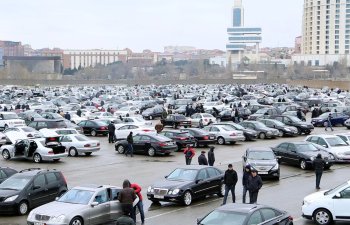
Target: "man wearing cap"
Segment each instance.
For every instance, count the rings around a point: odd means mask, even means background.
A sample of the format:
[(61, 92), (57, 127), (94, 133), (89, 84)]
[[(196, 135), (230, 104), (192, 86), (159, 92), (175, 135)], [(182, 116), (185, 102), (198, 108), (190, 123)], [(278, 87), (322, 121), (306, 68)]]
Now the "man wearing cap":
[(262, 186), (263, 185), (261, 177), (258, 175), (256, 170), (254, 169), (251, 170), (251, 175), (248, 179), (247, 184), (247, 188), (249, 192), (250, 204), (255, 204), (257, 203), (258, 193)]
[(198, 164), (201, 165), (208, 165), (208, 163), (207, 159), (205, 155), (206, 152), (205, 151), (201, 151), (201, 153), (198, 157)]
[(228, 168), (225, 172), (224, 176), (225, 192), (223, 202), (222, 206), (223, 205), (227, 204), (226, 203), (229, 191), (231, 191), (232, 197), (232, 202), (235, 203), (235, 186), (238, 180), (237, 172), (234, 170), (232, 164), (230, 164), (229, 163)]
[(210, 149), (208, 153), (208, 162), (209, 166), (214, 166), (215, 158), (214, 151), (215, 147), (214, 146), (210, 146)]

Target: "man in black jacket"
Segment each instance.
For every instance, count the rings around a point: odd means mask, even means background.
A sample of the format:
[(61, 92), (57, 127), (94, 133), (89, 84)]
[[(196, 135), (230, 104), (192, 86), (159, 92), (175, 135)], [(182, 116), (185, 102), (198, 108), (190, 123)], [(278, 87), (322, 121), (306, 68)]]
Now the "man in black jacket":
[(257, 171), (254, 169), (251, 170), (251, 175), (248, 179), (247, 186), (249, 193), (250, 200), (250, 204), (255, 204), (257, 203), (258, 193), (262, 186), (263, 185), (261, 177), (258, 174), (257, 176)]
[(130, 132), (128, 136), (127, 137), (128, 147), (126, 152), (125, 153), (126, 157), (129, 153), (130, 154), (132, 158), (133, 156), (133, 132)]
[(198, 157), (198, 164), (201, 165), (208, 165), (208, 163), (207, 159), (205, 155), (205, 151), (201, 151), (201, 153)]
[(208, 162), (209, 166), (214, 166), (215, 158), (214, 151), (215, 147), (214, 146), (210, 146), (210, 149), (208, 153)]
[(112, 122), (108, 125), (108, 137), (109, 143), (114, 143), (115, 139), (114, 141), (115, 134), (115, 130), (114, 121), (110, 121)]
[(251, 175), (251, 169), (250, 165), (246, 165), (245, 169), (243, 173), (242, 181), (243, 189), (243, 193), (242, 202), (245, 203), (246, 203), (246, 194), (248, 190), (247, 187), (248, 180)]
[(320, 183), (323, 172), (324, 164), (324, 160), (323, 162), (322, 155), (320, 154), (318, 154), (316, 158), (313, 162), (314, 170), (315, 168), (316, 180), (316, 189), (320, 189)]
[(238, 180), (237, 173), (233, 168), (232, 164), (230, 164), (229, 163), (228, 168), (225, 172), (224, 176), (225, 192), (223, 201), (223, 205), (227, 204), (226, 203), (229, 191), (231, 191), (233, 204), (234, 202), (235, 204), (235, 186)]

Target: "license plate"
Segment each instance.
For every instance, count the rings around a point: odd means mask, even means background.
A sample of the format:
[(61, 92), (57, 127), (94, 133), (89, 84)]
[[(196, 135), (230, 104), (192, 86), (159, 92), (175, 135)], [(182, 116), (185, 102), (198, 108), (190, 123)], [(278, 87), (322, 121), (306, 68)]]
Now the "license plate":
[(154, 198), (159, 199), (164, 199), (164, 196), (158, 195), (154, 195)]
[(216, 138), (213, 137), (208, 138), (211, 139), (211, 140)]
[(35, 222), (34, 225), (44, 225), (44, 223), (39, 222)]
[(268, 174), (268, 172), (260, 172), (259, 170), (258, 174), (262, 174), (263, 175)]

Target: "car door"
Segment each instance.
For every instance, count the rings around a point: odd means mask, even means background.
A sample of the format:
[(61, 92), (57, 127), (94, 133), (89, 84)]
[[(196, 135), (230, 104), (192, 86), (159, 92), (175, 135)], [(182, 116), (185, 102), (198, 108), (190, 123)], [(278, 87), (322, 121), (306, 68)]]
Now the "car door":
[(86, 125), (85, 126), (87, 135), (88, 134), (90, 134), (92, 130), (95, 126), (95, 124), (91, 121), (86, 121)]
[(44, 174), (41, 174), (34, 178), (34, 179), (32, 183), (29, 188), (29, 192), (28, 197), (30, 201), (31, 205), (33, 208), (41, 205), (46, 203), (50, 201), (49, 199), (50, 199), (46, 183), (46, 179)]
[(216, 136), (217, 138), (220, 134), (220, 129), (216, 127), (211, 127), (209, 131), (209, 133)]
[(280, 158), (279, 162), (286, 162), (286, 154), (285, 156), (288, 147), (288, 143), (282, 143), (275, 148), (273, 150), (276, 156), (279, 156)]
[(46, 173), (45, 175), (47, 183), (47, 187), (48, 191), (47, 190), (48, 198), (51, 200), (49, 201), (54, 201), (57, 196), (59, 195), (60, 183), (60, 182), (54, 172), (48, 172), (50, 173)]
[(197, 174), (195, 181), (195, 183), (192, 189), (195, 196), (196, 197), (200, 196), (204, 196), (210, 193), (210, 183), (208, 179), (208, 175), (206, 169), (200, 169)]
[(135, 152), (144, 152), (147, 144), (150, 145), (150, 141), (151, 143), (150, 137), (142, 135), (136, 135), (138, 136), (134, 136), (133, 141), (133, 148)]
[(200, 118), (198, 117), (201, 117), (197, 114), (195, 114), (191, 116), (191, 123), (193, 127), (198, 127), (199, 126), (199, 122)]
[(88, 121), (82, 121), (78, 124), (81, 128), (82, 127), (84, 135), (85, 134), (87, 134), (88, 133), (86, 127), (86, 122)]
[(110, 221), (116, 220), (118, 218), (123, 215), (121, 204), (118, 200), (118, 196), (121, 189), (117, 188), (108, 188), (107, 190), (109, 194), (110, 198)]
[(264, 224), (265, 225), (287, 225), (285, 220), (289, 217), (286, 217), (286, 219), (283, 219), (283, 215), (282, 213), (270, 208), (262, 208), (259, 210), (263, 218)]
[(261, 223), (263, 223), (263, 218), (259, 210), (257, 210), (251, 214), (246, 224), (247, 225), (257, 225)]
[(350, 220), (350, 215), (349, 208), (348, 208), (350, 204), (350, 187), (347, 187), (341, 191), (335, 196), (333, 198), (333, 206), (334, 204), (333, 216), (334, 216), (338, 219), (343, 219)]
[(289, 143), (286, 153), (286, 158), (290, 164), (299, 165), (300, 156), (299, 155), (297, 151), (297, 150), (296, 146), (292, 143)]
[(98, 204), (99, 205), (90, 208), (90, 224), (104, 224), (110, 220), (110, 201), (107, 193), (107, 189), (103, 189), (99, 191), (98, 191), (93, 198), (94, 198), (93, 202), (97, 202)]
[(68, 136), (62, 136), (60, 139), (61, 144), (65, 147), (67, 148), (65, 149), (70, 149), (72, 146), (72, 138)]
[(214, 168), (210, 167), (212, 168), (207, 168), (208, 179), (209, 185), (208, 194), (214, 194), (218, 192), (218, 190), (220, 190), (222, 182), (222, 176), (218, 176), (220, 175), (218, 171)]

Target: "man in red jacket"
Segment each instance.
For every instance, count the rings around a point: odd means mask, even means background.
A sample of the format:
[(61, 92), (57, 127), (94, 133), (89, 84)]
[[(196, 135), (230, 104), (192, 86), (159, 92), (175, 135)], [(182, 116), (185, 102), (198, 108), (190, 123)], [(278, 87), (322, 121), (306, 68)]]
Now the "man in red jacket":
[(190, 165), (193, 157), (194, 157), (195, 153), (194, 147), (193, 149), (190, 145), (187, 145), (187, 149), (186, 147), (184, 151), (186, 161), (186, 165)]
[(139, 198), (139, 202), (137, 204), (134, 208), (134, 212), (133, 214), (135, 218), (133, 218), (135, 222), (136, 220), (136, 207), (138, 208), (140, 213), (142, 225), (143, 223), (144, 225), (145, 219), (143, 207), (143, 203), (142, 200), (143, 200), (141, 192), (142, 189), (141, 188), (138, 184), (134, 183), (130, 185), (131, 186), (129, 187), (134, 189), (136, 194)]

